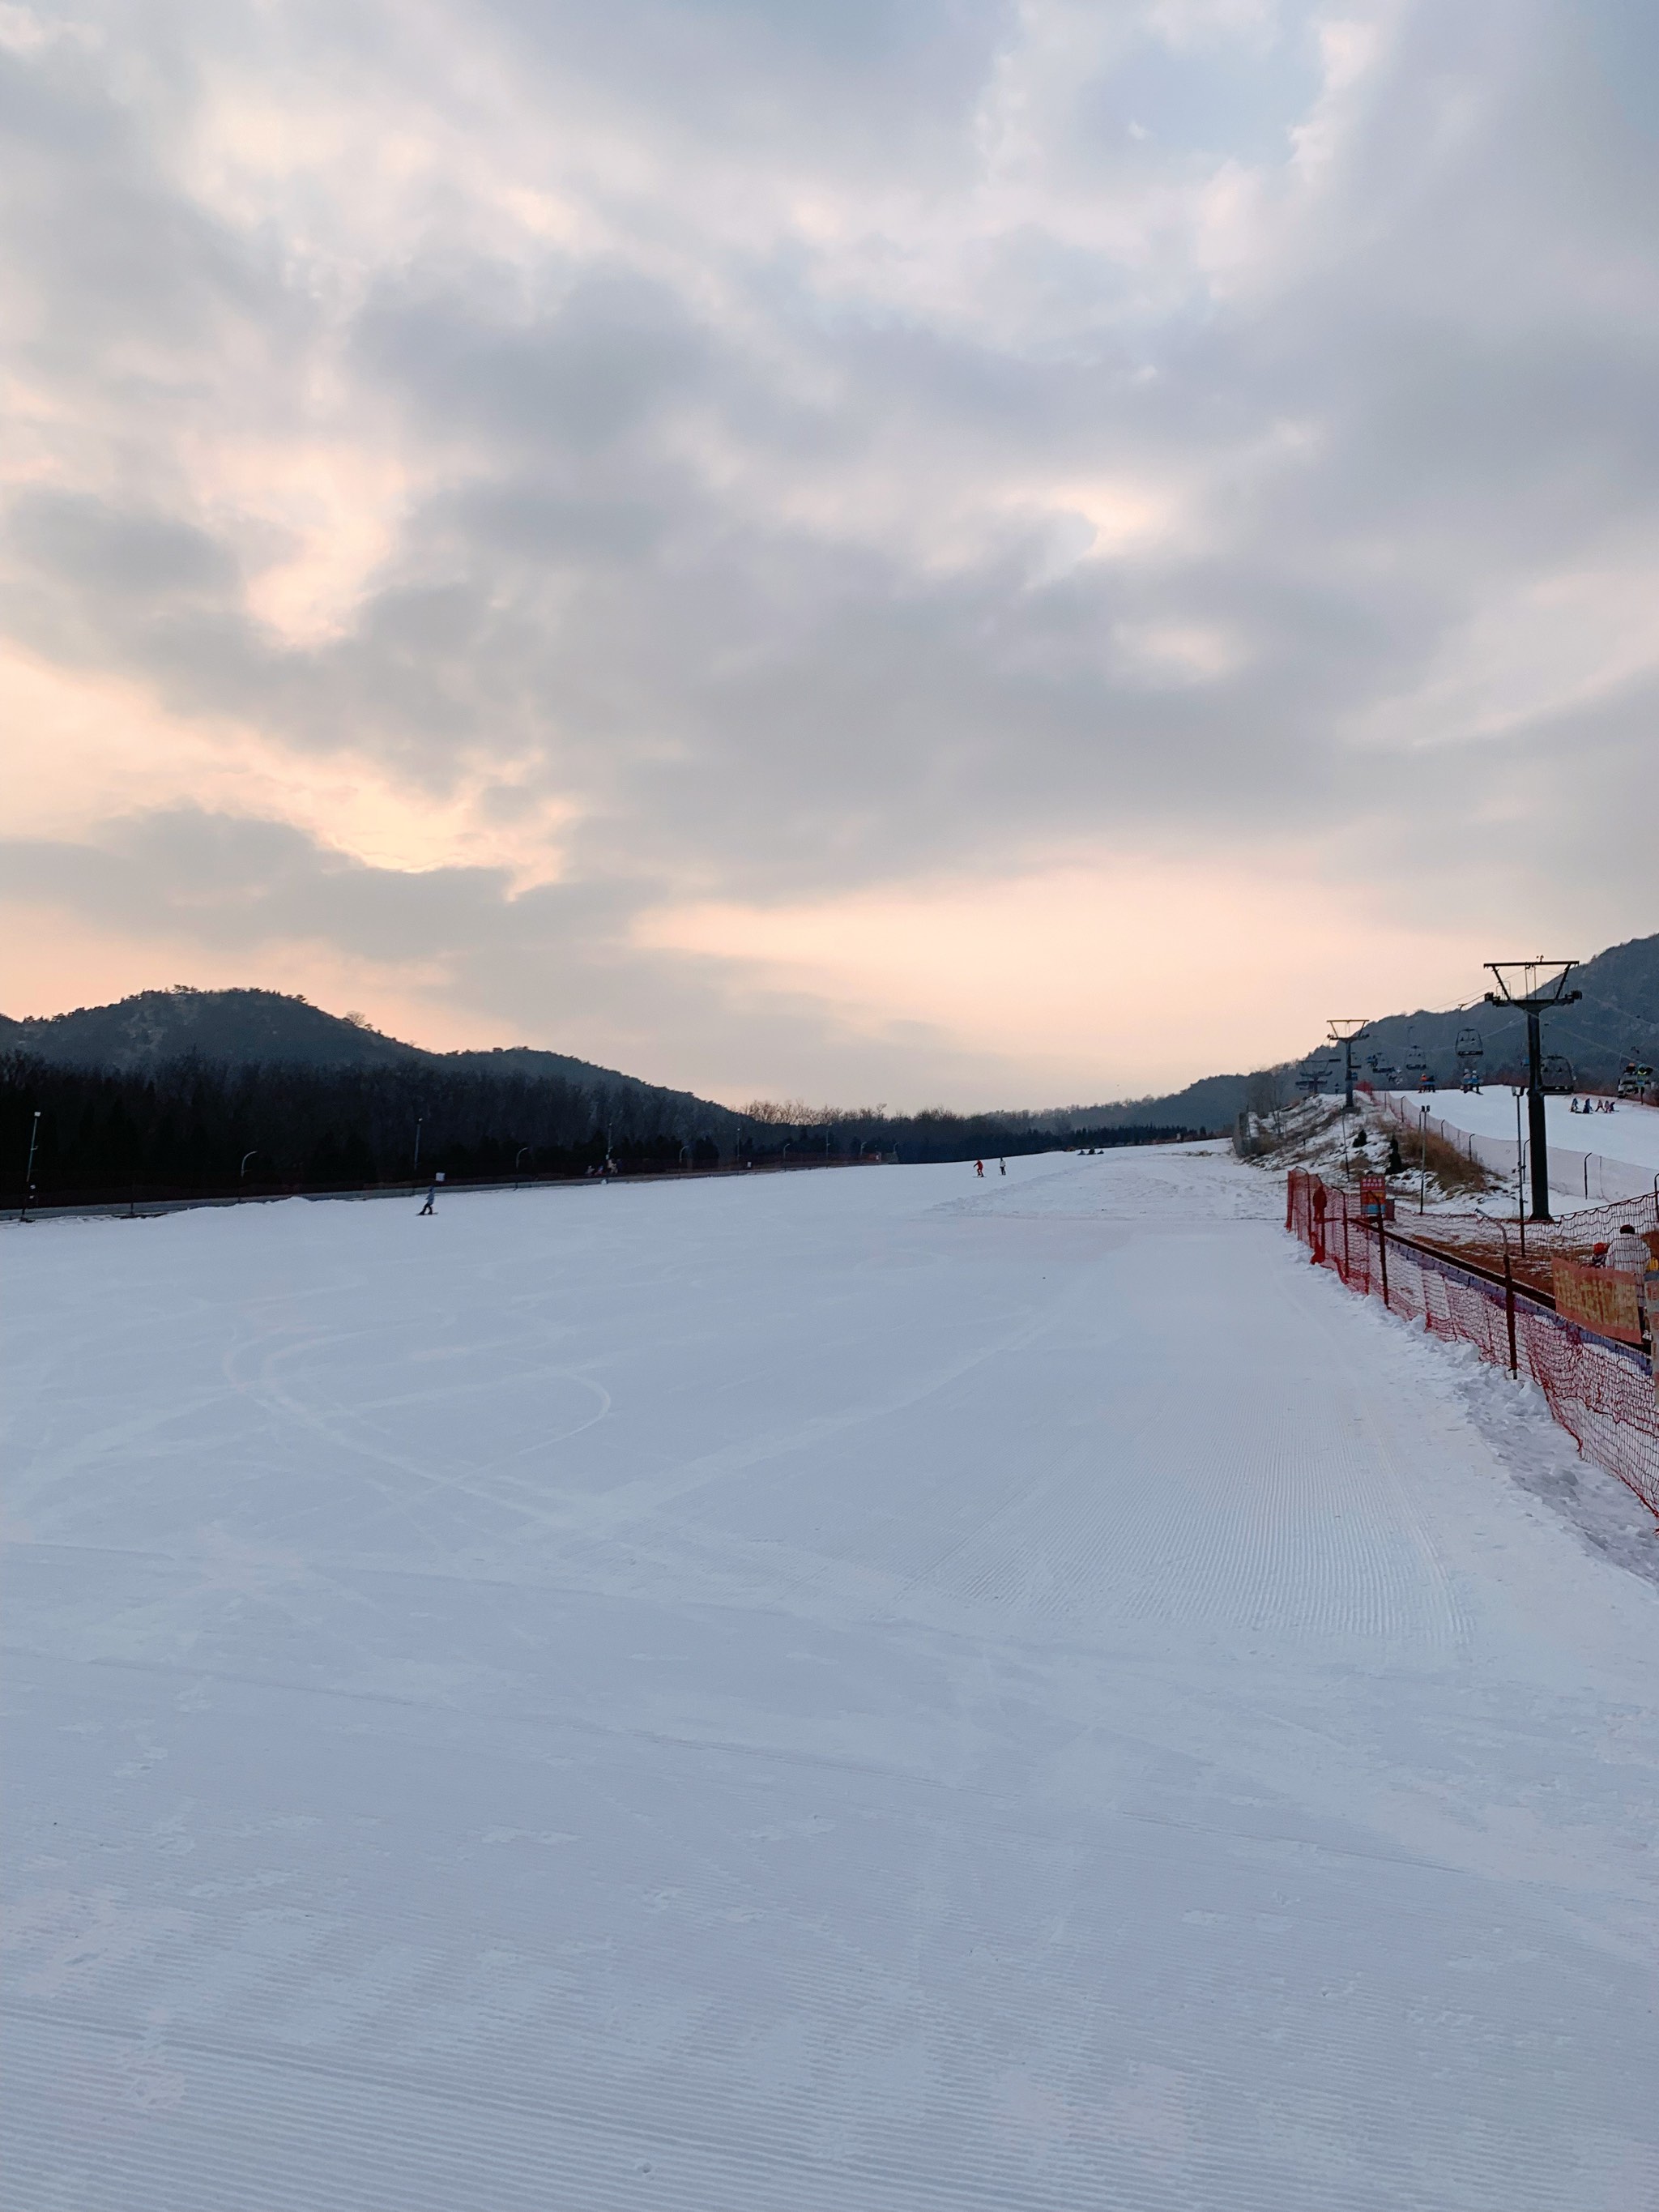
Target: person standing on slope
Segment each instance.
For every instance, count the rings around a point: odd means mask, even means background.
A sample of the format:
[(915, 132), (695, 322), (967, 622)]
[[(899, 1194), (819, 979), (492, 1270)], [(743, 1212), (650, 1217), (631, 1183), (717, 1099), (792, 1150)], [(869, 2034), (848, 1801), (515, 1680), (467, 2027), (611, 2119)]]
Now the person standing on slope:
[(982, 1159), (976, 1159), (975, 1164), (976, 1178), (983, 1179), (984, 1174), (984, 1164)]

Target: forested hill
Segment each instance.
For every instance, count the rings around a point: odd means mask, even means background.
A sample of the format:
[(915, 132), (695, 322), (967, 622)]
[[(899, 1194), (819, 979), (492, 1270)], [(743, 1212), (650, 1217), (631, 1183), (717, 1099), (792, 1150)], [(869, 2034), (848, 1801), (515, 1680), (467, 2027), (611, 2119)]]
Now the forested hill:
[(179, 990), (144, 992), (118, 1003), (35, 1021), (0, 1021), (0, 1185), (28, 1174), (42, 1204), (99, 1195), (371, 1186), (441, 1169), (453, 1179), (584, 1174), (608, 1158), (629, 1170), (709, 1164), (736, 1152), (744, 1119), (724, 1106), (570, 1057), (528, 1048), (445, 1054), (428, 1052), (295, 999), (261, 990)]
[[(1585, 960), (1571, 981), (1583, 994), (1579, 1002), (1545, 1018), (1546, 1049), (1570, 1059), (1577, 1080), (1586, 1087), (1611, 1086), (1630, 1059), (1659, 1066), (1659, 933), (1627, 941)], [(1408, 1050), (1419, 1048), (1431, 1073), (1443, 1086), (1455, 1080), (1458, 1072), (1455, 1048), (1459, 1036), (1471, 1027), (1481, 1033), (1483, 1072), (1493, 1079), (1525, 1067), (1525, 1018), (1478, 1003), (1490, 976), (1482, 975), (1472, 1004), (1462, 1009), (1393, 1014), (1371, 1019), (1358, 1058), (1358, 1073), (1369, 1079), (1370, 1058), (1404, 1072)], [(1054, 1127), (1117, 1127), (1153, 1121), (1216, 1128), (1231, 1127), (1252, 1083), (1283, 1070), (1208, 1076), (1176, 1093), (1074, 1108), (1036, 1117)]]
[(150, 1075), (171, 1063), (191, 1059), (228, 1072), (268, 1066), (319, 1072), (396, 1068), (416, 1077), (482, 1078), (519, 1085), (549, 1081), (616, 1106), (623, 1102), (653, 1125), (732, 1139), (742, 1117), (712, 1102), (558, 1053), (523, 1047), (439, 1054), (387, 1036), (354, 1016), (336, 1017), (300, 998), (256, 989), (198, 991), (180, 988), (143, 993), (118, 1002), (40, 1019), (16, 1021), (0, 1015), (0, 1050), (21, 1051), (54, 1065), (117, 1075)]
[[(1629, 1060), (1659, 1066), (1659, 934), (1627, 941), (1583, 962), (1569, 980), (1583, 994), (1579, 1002), (1544, 1017), (1545, 1050), (1570, 1060), (1577, 1081), (1587, 1087), (1612, 1085)], [(1372, 1060), (1397, 1068), (1406, 1081), (1408, 1054), (1419, 1050), (1429, 1071), (1442, 1085), (1455, 1081), (1459, 1070), (1455, 1047), (1460, 1034), (1471, 1029), (1480, 1033), (1483, 1072), (1492, 1079), (1524, 1071), (1527, 1050), (1525, 1017), (1486, 1006), (1477, 998), (1464, 1009), (1391, 1015), (1370, 1021), (1358, 1057), (1364, 1073)]]
[[(629, 1170), (868, 1156), (938, 1161), (1227, 1129), (1255, 1088), (1289, 1092), (1292, 1067), (1207, 1077), (1174, 1094), (1086, 1107), (963, 1116), (943, 1112), (902, 1116), (789, 1108), (740, 1115), (712, 1102), (560, 1054), (528, 1048), (433, 1054), (294, 998), (258, 989), (201, 992), (177, 988), (38, 1021), (0, 1020), (0, 1188), (28, 1173), (42, 1193), (362, 1185), (441, 1168), (456, 1178), (584, 1174), (608, 1159)], [(1659, 1065), (1659, 935), (1608, 949), (1577, 971), (1581, 1001), (1546, 1020), (1547, 1049), (1565, 1055), (1583, 1085), (1610, 1085), (1630, 1058)], [(1524, 1060), (1524, 1024), (1480, 1006), (1374, 1019), (1359, 1057), (1407, 1073), (1419, 1057), (1442, 1085), (1455, 1080), (1459, 1031), (1480, 1029), (1485, 1075), (1499, 1080)]]

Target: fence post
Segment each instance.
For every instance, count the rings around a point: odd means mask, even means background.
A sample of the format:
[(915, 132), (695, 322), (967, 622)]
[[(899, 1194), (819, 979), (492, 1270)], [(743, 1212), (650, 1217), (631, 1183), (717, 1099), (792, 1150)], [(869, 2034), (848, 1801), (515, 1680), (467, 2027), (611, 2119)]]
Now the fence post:
[(1348, 1213), (1346, 1191), (1341, 1194), (1342, 1199), (1342, 1223), (1344, 1232), (1344, 1248), (1342, 1268), (1342, 1279), (1345, 1284), (1349, 1282), (1352, 1274)]
[(1384, 1216), (1380, 1209), (1377, 1218), (1377, 1227), (1381, 1276), (1385, 1310), (1390, 1310), (1386, 1242), (1386, 1231)]
[(1505, 1237), (1504, 1259), (1505, 1308), (1510, 1369), (1513, 1378), (1518, 1376), (1516, 1340), (1516, 1303), (1510, 1260)]

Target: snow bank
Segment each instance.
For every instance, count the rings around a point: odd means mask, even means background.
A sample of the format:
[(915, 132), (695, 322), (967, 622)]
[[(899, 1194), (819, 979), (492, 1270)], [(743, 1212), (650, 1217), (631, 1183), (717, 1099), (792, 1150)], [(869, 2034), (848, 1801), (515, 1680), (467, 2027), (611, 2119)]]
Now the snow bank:
[(441, 1199), (430, 1221), (405, 1204), (273, 1208), (7, 1230), (8, 1998), (6, 2205), (343, 2212), (969, 2208), (1553, 2212), (1647, 2204), (1657, 2191), (1659, 1594), (1607, 1555), (1654, 1540), (1599, 1525), (1595, 1552), (1559, 1514), (1559, 1441), (1515, 1393), (1503, 1407), (1534, 1454), (1523, 1489), (1456, 1364), (1304, 1263), (1263, 1177), (1204, 1149), (1018, 1162), (982, 1184), (956, 1166)]

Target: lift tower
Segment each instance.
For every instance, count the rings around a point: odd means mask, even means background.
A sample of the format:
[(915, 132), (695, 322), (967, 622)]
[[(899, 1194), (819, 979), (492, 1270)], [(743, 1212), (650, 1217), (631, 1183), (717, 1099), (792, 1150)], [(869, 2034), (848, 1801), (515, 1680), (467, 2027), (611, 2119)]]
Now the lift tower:
[(1498, 988), (1484, 994), (1487, 1004), (1519, 1009), (1526, 1014), (1528, 1039), (1528, 1095), (1532, 1216), (1534, 1221), (1550, 1223), (1546, 1112), (1542, 1074), (1541, 1018), (1544, 1012), (1577, 1002), (1582, 994), (1577, 989), (1566, 989), (1567, 979), (1578, 963), (1576, 960), (1545, 960), (1542, 957), (1528, 962), (1486, 962)]
[(1343, 1048), (1345, 1057), (1345, 1113), (1351, 1114), (1354, 1109), (1354, 1079), (1353, 1046), (1366, 1032), (1366, 1018), (1330, 1018), (1328, 1022), (1328, 1032), (1332, 1041)]

